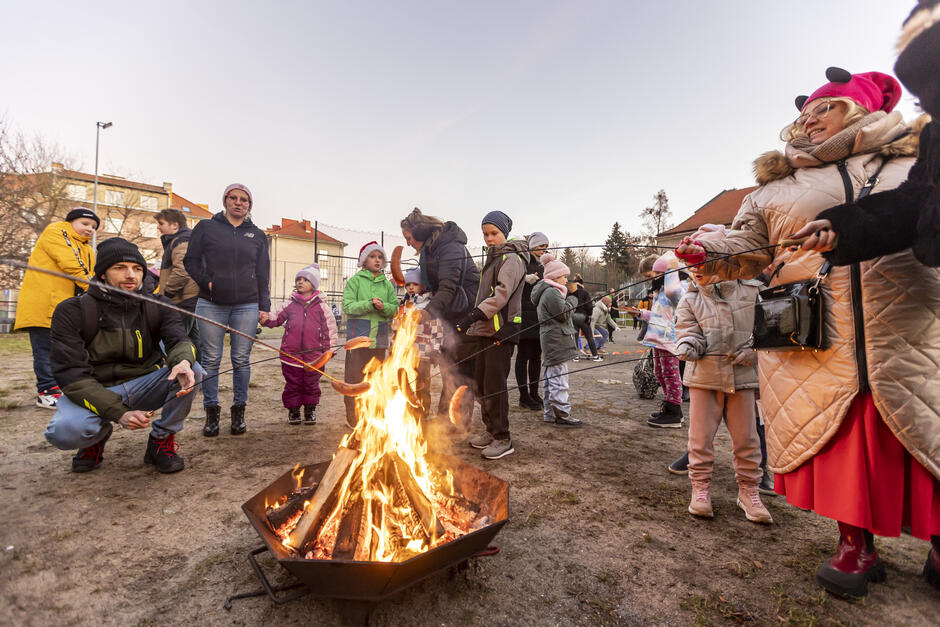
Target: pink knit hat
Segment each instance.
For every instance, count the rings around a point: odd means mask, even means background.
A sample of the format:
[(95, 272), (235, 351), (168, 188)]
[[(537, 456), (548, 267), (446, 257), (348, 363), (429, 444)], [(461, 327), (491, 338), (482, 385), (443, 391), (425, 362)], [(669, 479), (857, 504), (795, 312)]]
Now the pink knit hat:
[(238, 183), (233, 183), (226, 187), (223, 193), (223, 210), (225, 206), (225, 201), (230, 191), (237, 189), (242, 191), (246, 193), (248, 197), (249, 211), (252, 207), (253, 203), (253, 199), (252, 195), (250, 191), (245, 185)]
[(320, 275), (320, 266), (316, 263), (311, 263), (311, 264), (299, 270), (295, 276), (295, 279), (302, 277), (308, 280), (313, 286), (315, 290), (319, 290), (321, 278)]
[(658, 274), (665, 273), (669, 268), (669, 262), (677, 258), (673, 252), (669, 251), (658, 258), (653, 264), (652, 271)]
[(378, 251), (382, 253), (384, 260), (388, 259), (385, 249), (375, 241), (372, 241), (365, 244), (360, 250), (358, 259), (359, 267), (363, 267), (368, 256), (374, 251)]
[(831, 67), (826, 70), (826, 76), (829, 82), (815, 91), (809, 96), (798, 96), (795, 101), (798, 110), (802, 112), (806, 103), (822, 98), (830, 97), (837, 98), (847, 98), (871, 112), (880, 111), (891, 112), (900, 100), (902, 93), (900, 83), (892, 76), (879, 72), (870, 72), (858, 74), (851, 74), (846, 70), (835, 67)]
[(556, 259), (551, 253), (545, 253), (538, 259), (544, 269), (543, 275), (545, 279), (553, 280), (570, 274), (570, 270), (567, 265)]

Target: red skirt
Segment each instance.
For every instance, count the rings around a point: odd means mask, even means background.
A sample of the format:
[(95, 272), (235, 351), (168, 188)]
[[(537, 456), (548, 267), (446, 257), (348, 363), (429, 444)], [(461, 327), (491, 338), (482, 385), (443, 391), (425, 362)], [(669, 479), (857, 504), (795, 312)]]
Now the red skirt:
[(869, 392), (854, 398), (838, 431), (815, 456), (790, 473), (775, 475), (775, 491), (786, 497), (787, 502), (799, 508), (812, 510), (823, 516), (866, 529), (877, 535), (893, 537), (900, 535), (902, 526), (910, 526), (913, 536), (926, 540), (932, 535), (940, 535), (940, 482), (905, 449), (881, 418)]

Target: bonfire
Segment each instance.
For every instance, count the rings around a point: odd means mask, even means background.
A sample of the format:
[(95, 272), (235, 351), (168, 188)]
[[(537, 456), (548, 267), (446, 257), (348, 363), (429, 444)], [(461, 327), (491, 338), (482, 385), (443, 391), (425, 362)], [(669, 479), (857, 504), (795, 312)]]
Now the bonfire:
[(302, 471), (295, 467), (296, 489), (265, 507), (269, 525), (281, 540), (282, 545), (298, 556), (320, 560), (341, 559), (361, 561), (400, 562), (490, 524), (489, 518), (455, 489), (452, 471), (432, 464), (415, 390), (419, 357), (415, 339), (423, 313), (411, 306), (404, 308), (396, 318), (398, 329), (389, 357), (382, 363), (373, 358), (364, 369), (368, 390), (355, 398), (359, 423), (353, 432), (344, 437), (318, 485), (302, 487)]

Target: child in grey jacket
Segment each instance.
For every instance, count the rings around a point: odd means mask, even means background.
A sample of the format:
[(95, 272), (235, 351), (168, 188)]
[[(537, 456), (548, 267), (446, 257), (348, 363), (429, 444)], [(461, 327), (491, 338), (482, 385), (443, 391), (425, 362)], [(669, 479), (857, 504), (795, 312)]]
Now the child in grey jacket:
[(543, 374), (542, 378), (543, 420), (564, 427), (582, 427), (581, 420), (570, 417), (571, 409), (568, 390), (567, 362), (579, 354), (575, 342), (576, 332), (572, 322), (572, 315), (578, 303), (577, 297), (567, 290), (567, 280), (571, 270), (563, 263), (555, 259), (553, 255), (546, 253), (539, 259), (544, 269), (544, 278), (533, 287), (531, 299), (537, 308), (539, 322), (539, 334), (542, 353)]

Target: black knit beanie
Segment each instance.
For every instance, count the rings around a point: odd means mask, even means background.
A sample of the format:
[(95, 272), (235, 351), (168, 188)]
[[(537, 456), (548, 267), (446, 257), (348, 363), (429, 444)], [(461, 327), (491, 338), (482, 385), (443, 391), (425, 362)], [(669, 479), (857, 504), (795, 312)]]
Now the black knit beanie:
[[(894, 68), (896, 75), (908, 90), (917, 97), (924, 111), (937, 119), (940, 115), (940, 80), (937, 75), (940, 71), (940, 22), (936, 22), (916, 36), (901, 52)], [(920, 2), (908, 20), (914, 17), (914, 14), (920, 11), (933, 11), (938, 3), (934, 0)]]
[(100, 218), (91, 210), (85, 207), (76, 207), (68, 212), (65, 220), (69, 222), (81, 218), (88, 218), (94, 220), (96, 224), (96, 228), (100, 226)]
[(95, 277), (101, 277), (112, 266), (121, 262), (138, 263), (145, 271), (147, 267), (146, 262), (136, 245), (120, 237), (115, 237), (102, 241), (97, 248), (97, 259), (94, 267)]

